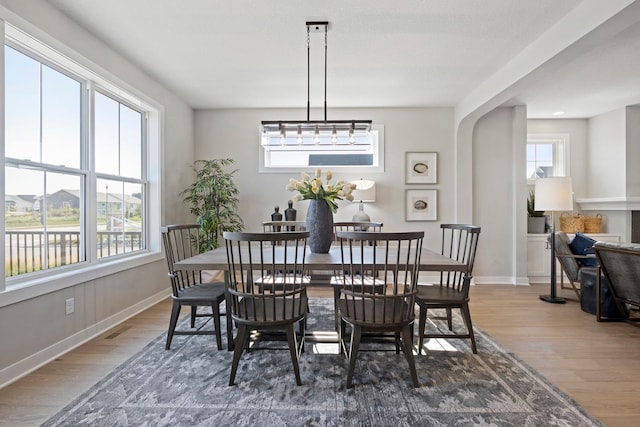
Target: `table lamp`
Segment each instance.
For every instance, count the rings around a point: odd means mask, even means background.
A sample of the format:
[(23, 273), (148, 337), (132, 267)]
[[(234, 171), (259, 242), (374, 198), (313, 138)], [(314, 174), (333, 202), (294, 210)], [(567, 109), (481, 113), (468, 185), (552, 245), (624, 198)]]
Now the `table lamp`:
[(535, 185), (535, 210), (547, 211), (551, 211), (551, 274), (550, 295), (540, 295), (541, 300), (551, 303), (565, 303), (565, 299), (556, 296), (556, 272), (555, 249), (555, 211), (569, 211), (573, 210), (573, 194), (571, 177), (551, 177), (537, 179)]
[(355, 184), (356, 188), (352, 192), (353, 198), (353, 202), (359, 202), (359, 211), (352, 217), (352, 221), (359, 222), (371, 222), (370, 217), (364, 211), (364, 202), (376, 202), (376, 194), (375, 181), (371, 180), (361, 179), (350, 183)]

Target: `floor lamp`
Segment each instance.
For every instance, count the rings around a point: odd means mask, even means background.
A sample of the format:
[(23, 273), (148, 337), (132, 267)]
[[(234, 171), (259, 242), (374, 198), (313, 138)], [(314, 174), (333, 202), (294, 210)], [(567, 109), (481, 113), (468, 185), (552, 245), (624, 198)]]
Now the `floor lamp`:
[(550, 295), (540, 295), (541, 300), (551, 303), (565, 303), (565, 299), (556, 296), (556, 271), (555, 248), (555, 211), (569, 211), (573, 210), (573, 197), (572, 182), (570, 177), (537, 178), (535, 185), (535, 210), (546, 211), (551, 211), (551, 274)]

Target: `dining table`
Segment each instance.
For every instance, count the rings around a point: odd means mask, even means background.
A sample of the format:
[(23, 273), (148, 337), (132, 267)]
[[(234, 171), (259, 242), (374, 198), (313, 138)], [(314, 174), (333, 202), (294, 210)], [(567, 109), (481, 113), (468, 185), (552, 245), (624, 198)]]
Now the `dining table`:
[[(292, 258), (301, 261), (304, 255), (304, 270), (312, 272), (329, 272), (340, 270), (343, 266), (343, 251), (339, 244), (333, 244), (327, 253), (314, 253), (307, 247), (303, 254), (290, 251), (286, 254), (288, 265), (292, 265)], [(174, 266), (176, 270), (196, 271), (201, 270), (220, 270), (225, 271), (225, 278), (228, 267), (226, 247), (222, 246), (177, 262)], [(423, 247), (420, 256), (419, 270), (427, 272), (467, 272), (467, 265), (439, 253)], [(271, 246), (262, 248), (273, 267), (278, 267), (279, 263), (284, 264), (285, 254), (281, 248)], [(380, 261), (386, 259), (379, 246), (364, 247), (366, 256), (365, 266), (375, 264), (379, 266)], [(227, 316), (227, 329), (228, 349), (233, 350), (233, 336), (232, 323)], [(227, 313), (231, 312), (227, 304)], [(470, 280), (467, 276), (464, 280)], [(395, 258), (392, 255), (389, 259)]]

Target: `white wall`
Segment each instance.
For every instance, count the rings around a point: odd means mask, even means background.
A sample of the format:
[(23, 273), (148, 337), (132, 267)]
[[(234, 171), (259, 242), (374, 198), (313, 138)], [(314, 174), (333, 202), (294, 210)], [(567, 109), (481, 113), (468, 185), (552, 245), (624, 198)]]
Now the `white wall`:
[[(424, 244), (439, 251), (441, 238), (439, 226), (440, 222), (451, 222), (454, 218), (454, 178), (453, 127), (452, 108), (425, 108), (421, 109), (384, 109), (330, 110), (326, 116), (333, 119), (372, 119), (374, 124), (384, 125), (385, 137), (385, 172), (363, 175), (356, 173), (334, 173), (336, 179), (352, 180), (363, 178), (376, 180), (376, 201), (366, 205), (365, 210), (374, 221), (382, 221), (386, 231), (423, 230), (428, 234)], [(196, 110), (195, 120), (196, 159), (233, 158), (238, 169), (236, 180), (240, 193), (240, 212), (247, 230), (261, 230), (261, 222), (269, 220), (275, 205), (279, 205), (282, 213), (294, 193), (284, 190), (290, 178), (300, 175), (287, 173), (258, 173), (259, 125), (262, 120), (305, 118), (305, 110), (253, 109), (237, 110)], [(438, 183), (431, 185), (408, 185), (404, 183), (405, 154), (409, 151), (438, 152)], [(405, 222), (405, 190), (410, 188), (438, 189), (438, 222)], [(358, 204), (342, 201), (335, 220), (350, 220), (358, 208)], [(308, 201), (294, 203), (299, 220), (304, 220)]]
[(626, 121), (625, 125), (626, 141), (626, 194), (627, 197), (635, 197), (640, 196), (640, 169), (639, 165), (640, 161), (640, 106), (628, 106), (626, 109)]
[[(601, 213), (603, 217), (603, 232), (620, 235), (623, 241), (631, 241), (631, 209), (639, 209), (640, 203), (636, 200), (640, 194), (640, 171), (637, 165), (640, 154), (640, 146), (637, 141), (640, 136), (640, 108), (629, 106), (589, 119), (588, 124), (589, 137), (588, 146), (588, 162), (589, 168), (587, 200), (591, 201), (590, 214)], [(600, 199), (600, 203), (593, 203), (593, 199)]]
[(526, 282), (526, 193), (525, 160), (526, 128), (525, 120), (526, 110), (518, 107), (496, 109), (477, 120), (473, 135), (473, 212), (474, 222), (482, 227), (474, 273), (475, 283), (505, 283), (514, 284)]
[[(138, 311), (170, 293), (164, 260), (158, 261), (38, 297), (0, 308), (0, 386), (41, 364)], [(97, 64), (108, 77), (116, 79), (154, 100), (164, 108), (164, 136), (162, 156), (167, 160), (167, 167), (163, 167), (164, 208), (162, 215), (162, 222), (183, 222), (188, 216), (176, 194), (192, 181), (188, 168), (194, 158), (192, 109), (160, 84), (45, 2), (40, 1), (0, 0), (0, 18), (17, 26), (85, 65)], [(75, 313), (65, 316), (64, 299), (75, 297)]]
[(591, 198), (612, 197), (624, 197), (626, 192), (626, 162), (625, 158), (626, 150), (625, 109), (620, 109), (589, 119), (588, 124), (588, 133), (589, 137), (588, 148), (587, 168), (589, 172), (587, 176), (587, 197)]

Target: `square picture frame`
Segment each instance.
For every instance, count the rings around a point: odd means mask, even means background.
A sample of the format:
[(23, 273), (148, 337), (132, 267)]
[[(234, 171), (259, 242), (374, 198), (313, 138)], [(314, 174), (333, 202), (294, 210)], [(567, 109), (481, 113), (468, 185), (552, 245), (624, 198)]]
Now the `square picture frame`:
[(406, 221), (437, 221), (437, 195), (438, 197), (437, 190), (433, 189), (407, 189), (405, 199), (405, 217)]
[(433, 152), (406, 152), (405, 167), (405, 184), (433, 184), (437, 183), (437, 153)]

